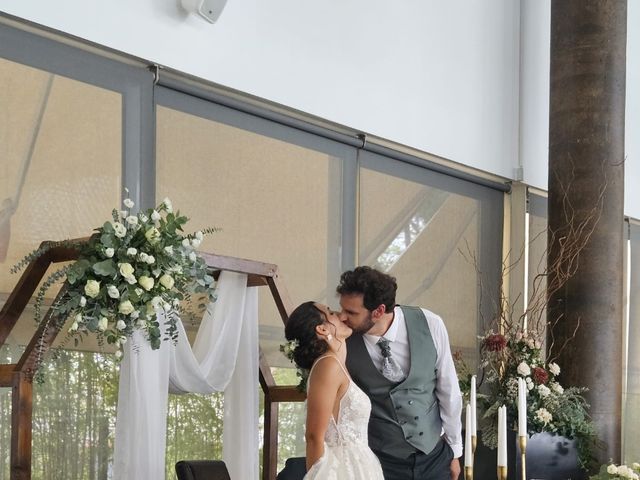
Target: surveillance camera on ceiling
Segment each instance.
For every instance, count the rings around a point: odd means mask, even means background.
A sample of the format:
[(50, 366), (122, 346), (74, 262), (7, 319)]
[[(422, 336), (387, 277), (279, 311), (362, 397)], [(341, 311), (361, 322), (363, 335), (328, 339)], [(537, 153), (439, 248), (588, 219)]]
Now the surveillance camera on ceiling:
[(181, 0), (182, 7), (189, 12), (197, 14), (209, 22), (214, 23), (218, 20), (228, 0)]

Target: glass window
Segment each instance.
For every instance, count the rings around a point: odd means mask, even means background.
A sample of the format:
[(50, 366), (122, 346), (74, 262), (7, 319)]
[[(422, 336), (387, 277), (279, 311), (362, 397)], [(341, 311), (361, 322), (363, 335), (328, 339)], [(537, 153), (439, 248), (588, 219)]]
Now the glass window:
[(640, 346), (638, 340), (640, 336), (640, 224), (630, 224), (630, 239), (628, 243), (628, 252), (629, 258), (628, 263), (629, 269), (628, 276), (629, 282), (627, 298), (629, 310), (626, 381), (626, 389), (624, 393), (623, 441), (624, 447), (623, 457), (627, 462), (635, 462), (640, 456), (640, 446), (637, 441), (640, 436)]
[[(546, 318), (546, 277), (545, 273), (547, 269), (547, 225), (548, 221), (547, 210), (547, 198), (529, 193), (528, 198), (528, 277), (527, 303), (531, 305), (534, 300), (542, 300), (541, 308), (533, 308), (538, 311), (528, 319), (528, 329), (545, 330)], [(541, 338), (545, 338), (544, 333)]]
[[(359, 235), (358, 264), (373, 266), (396, 277), (398, 282), (397, 303), (425, 307), (441, 316), (447, 326), (453, 351), (460, 351), (471, 366), (477, 362), (477, 334), (493, 317), (494, 300), (498, 285), (502, 234), (502, 213), (503, 193), (374, 154), (368, 153), (362, 156), (359, 189)], [(482, 273), (477, 275), (473, 257), (478, 269)]]

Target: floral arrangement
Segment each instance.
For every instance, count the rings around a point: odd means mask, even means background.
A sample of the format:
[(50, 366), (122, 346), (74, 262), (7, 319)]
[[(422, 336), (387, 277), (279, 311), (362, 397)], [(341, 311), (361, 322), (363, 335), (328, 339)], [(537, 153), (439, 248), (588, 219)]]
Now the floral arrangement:
[[(498, 406), (507, 405), (508, 423), (516, 430), (517, 419), (518, 378), (524, 378), (527, 386), (527, 421), (529, 434), (544, 432), (554, 433), (576, 440), (580, 464), (585, 469), (592, 461), (592, 449), (596, 442), (596, 433), (595, 428), (588, 414), (588, 405), (582, 395), (588, 389), (575, 387), (563, 388), (556, 377), (560, 374), (560, 367), (552, 362), (548, 363), (543, 359), (542, 344), (535, 336), (517, 329), (513, 334), (505, 334), (490, 332), (480, 338), (480, 367), (484, 374), (481, 383), (483, 395), (478, 395), (478, 407), (483, 414), (479, 418), (481, 425), (483, 443), (492, 448), (497, 447), (497, 424)], [(462, 391), (468, 390), (470, 371), (459, 356), (455, 356)]]
[[(295, 365), (294, 357), (294, 353), (295, 349), (299, 346), (299, 341), (295, 339), (293, 340), (287, 341), (283, 344), (280, 345), (280, 351)], [(300, 380), (297, 389), (302, 392), (306, 392), (307, 381), (309, 376), (310, 371), (296, 366), (296, 373)]]
[(53, 273), (45, 280), (38, 293), (35, 306), (35, 321), (40, 324), (41, 310), (46, 291), (55, 283), (65, 278), (63, 292), (52, 306), (56, 314), (50, 317), (61, 325), (72, 317), (69, 333), (77, 343), (88, 334), (96, 334), (100, 343), (105, 340), (117, 348), (116, 356), (121, 357), (120, 348), (137, 328), (143, 331), (153, 349), (158, 349), (163, 336), (156, 312), (166, 312), (166, 339), (176, 340), (178, 313), (185, 313), (181, 306), (183, 301), (190, 300), (192, 294), (209, 296), (210, 301), (214, 299), (214, 278), (208, 274), (206, 263), (196, 251), (204, 236), (216, 230), (210, 228), (187, 235), (182, 232), (188, 218), (174, 211), (171, 201), (167, 198), (155, 208), (133, 214), (134, 202), (128, 198), (123, 201), (125, 209), (112, 211), (112, 220), (104, 223), (86, 242), (58, 242), (34, 251), (22, 259), (11, 271), (15, 273), (53, 246), (63, 244), (79, 250), (78, 260)]
[(602, 465), (598, 474), (588, 478), (591, 480), (621, 480), (625, 479), (638, 480), (640, 477), (640, 463), (634, 462), (631, 467), (624, 465), (615, 466), (617, 465), (611, 463), (607, 465)]

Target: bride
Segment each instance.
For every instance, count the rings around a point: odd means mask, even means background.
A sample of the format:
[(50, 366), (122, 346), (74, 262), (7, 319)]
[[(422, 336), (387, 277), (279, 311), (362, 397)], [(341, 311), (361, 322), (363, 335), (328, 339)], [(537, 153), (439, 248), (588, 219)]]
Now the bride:
[(382, 470), (378, 459), (368, 446), (368, 427), (371, 405), (367, 395), (358, 388), (348, 375), (345, 365), (347, 345), (345, 341), (353, 332), (342, 320), (337, 313), (330, 310), (327, 306), (312, 302), (307, 302), (294, 309), (284, 329), (287, 340), (297, 343), (292, 355), (298, 367), (310, 370), (307, 386), (306, 447), (306, 459), (307, 473), (304, 480), (383, 480)]

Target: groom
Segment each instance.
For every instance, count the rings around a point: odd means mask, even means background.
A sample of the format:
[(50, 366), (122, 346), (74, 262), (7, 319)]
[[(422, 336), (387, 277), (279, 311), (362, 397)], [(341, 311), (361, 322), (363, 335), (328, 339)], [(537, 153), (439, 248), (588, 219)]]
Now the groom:
[(461, 418), (462, 399), (451, 354), (447, 331), (440, 317), (425, 309), (394, 305), (397, 286), (395, 278), (369, 267), (363, 266), (343, 273), (337, 288), (345, 322), (355, 332), (348, 340), (347, 367), (354, 381), (371, 398), (372, 410), (369, 425), (369, 445), (380, 460), (386, 480), (428, 479), (433, 480), (457, 480), (460, 474), (459, 458), (462, 453)]

